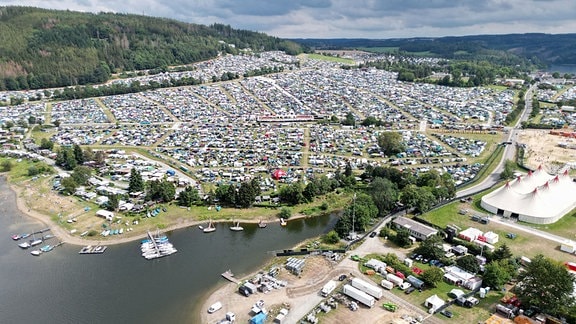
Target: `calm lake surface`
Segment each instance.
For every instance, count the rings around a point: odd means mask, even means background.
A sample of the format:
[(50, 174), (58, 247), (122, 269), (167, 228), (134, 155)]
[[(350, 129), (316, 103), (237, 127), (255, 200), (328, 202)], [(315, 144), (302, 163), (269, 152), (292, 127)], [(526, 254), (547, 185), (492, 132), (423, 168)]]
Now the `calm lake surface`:
[[(19, 212), (15, 203), (15, 195), (7, 186), (3, 176), (0, 180), (0, 242), (4, 242), (0, 251), (0, 322), (5, 323), (198, 323), (199, 308), (205, 295), (225, 282), (219, 274), (229, 269), (238, 276), (255, 271), (272, 257), (271, 251), (291, 248), (299, 242), (329, 231), (337, 220), (336, 215), (290, 221), (284, 229), (278, 223), (270, 224), (264, 229), (259, 229), (256, 224), (243, 224), (245, 231), (233, 232), (228, 229), (229, 224), (218, 224), (216, 233), (206, 234), (194, 227), (167, 233), (179, 253), (149, 262), (140, 256), (139, 241), (109, 247), (103, 255), (78, 255), (80, 247), (66, 244), (38, 257), (31, 256), (30, 250), (21, 250), (9, 236), (16, 233), (29, 233), (46, 227)], [(57, 239), (51, 239), (53, 245)]]

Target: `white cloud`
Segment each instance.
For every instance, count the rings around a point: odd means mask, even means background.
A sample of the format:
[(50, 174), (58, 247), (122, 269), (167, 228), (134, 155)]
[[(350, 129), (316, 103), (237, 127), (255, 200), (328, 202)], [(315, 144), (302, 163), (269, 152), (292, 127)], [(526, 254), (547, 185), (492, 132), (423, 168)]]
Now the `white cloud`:
[(152, 16), (167, 17), (183, 21), (203, 24), (220, 23), (229, 24), (235, 28), (239, 28), (265, 32), (280, 37), (333, 38), (345, 37), (372, 38), (417, 37), (457, 35), (541, 32), (548, 33), (568, 33), (576, 31), (576, 1), (570, 0), (399, 0), (216, 0), (174, 0), (170, 1), (146, 0), (0, 0), (0, 5), (22, 5), (56, 9), (65, 9), (94, 12), (102, 11), (141, 14)]

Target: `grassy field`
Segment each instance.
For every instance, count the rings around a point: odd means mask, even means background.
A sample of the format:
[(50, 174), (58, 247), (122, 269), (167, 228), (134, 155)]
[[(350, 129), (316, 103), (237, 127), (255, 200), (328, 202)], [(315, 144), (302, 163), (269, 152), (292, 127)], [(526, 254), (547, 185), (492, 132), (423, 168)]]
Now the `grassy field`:
[(358, 50), (375, 53), (394, 53), (398, 51), (399, 47), (360, 47), (362, 48), (358, 48)]
[(308, 59), (315, 59), (333, 62), (339, 63), (348, 64), (352, 65), (355, 64), (355, 61), (351, 59), (338, 57), (334, 56), (325, 55), (317, 54), (307, 54)]

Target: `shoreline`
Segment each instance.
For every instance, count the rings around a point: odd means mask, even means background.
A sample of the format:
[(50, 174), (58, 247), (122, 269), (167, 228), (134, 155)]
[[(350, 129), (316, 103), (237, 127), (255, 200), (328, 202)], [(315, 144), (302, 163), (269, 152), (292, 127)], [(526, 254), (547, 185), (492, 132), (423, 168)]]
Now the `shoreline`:
[[(33, 209), (33, 206), (25, 198), (21, 197), (24, 189), (8, 182), (8, 177), (4, 174), (8, 186), (15, 194), (16, 205), (19, 211), (25, 215), (36, 220), (50, 228), (52, 232), (60, 241), (65, 243), (79, 246), (92, 245), (115, 245), (127, 243), (139, 240), (146, 237), (146, 233), (130, 236), (116, 237), (112, 239), (103, 238), (99, 239), (92, 239), (85, 237), (75, 236), (63, 228), (53, 221), (50, 216), (44, 214)], [(206, 220), (192, 220), (188, 220), (169, 225), (160, 231), (164, 232), (182, 229), (193, 226), (206, 223)], [(242, 223), (258, 224), (261, 220), (251, 220), (235, 219)], [(295, 214), (288, 220), (293, 220), (310, 217), (302, 214)], [(268, 220), (262, 221), (267, 224), (279, 223), (280, 219), (276, 220)], [(220, 223), (231, 222), (228, 220), (223, 220), (219, 221), (214, 221), (214, 223)]]

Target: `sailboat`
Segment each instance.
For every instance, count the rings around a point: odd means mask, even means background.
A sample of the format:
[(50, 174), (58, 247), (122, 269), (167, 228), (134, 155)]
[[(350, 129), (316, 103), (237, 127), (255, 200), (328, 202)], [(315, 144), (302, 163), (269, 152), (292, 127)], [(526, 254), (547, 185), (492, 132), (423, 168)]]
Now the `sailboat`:
[(208, 226), (202, 229), (204, 233), (210, 233), (215, 231), (216, 229), (213, 224), (212, 220), (210, 219)]
[(230, 230), (235, 231), (242, 231), (245, 229), (241, 226), (240, 225), (239, 221), (238, 221), (234, 223), (236, 224), (235, 225), (230, 227)]
[(280, 222), (281, 226), (285, 226), (287, 225), (287, 221), (283, 218), (280, 218)]
[(263, 222), (260, 218), (259, 224), (258, 222), (258, 227), (261, 228), (265, 228), (267, 225), (267, 223)]

